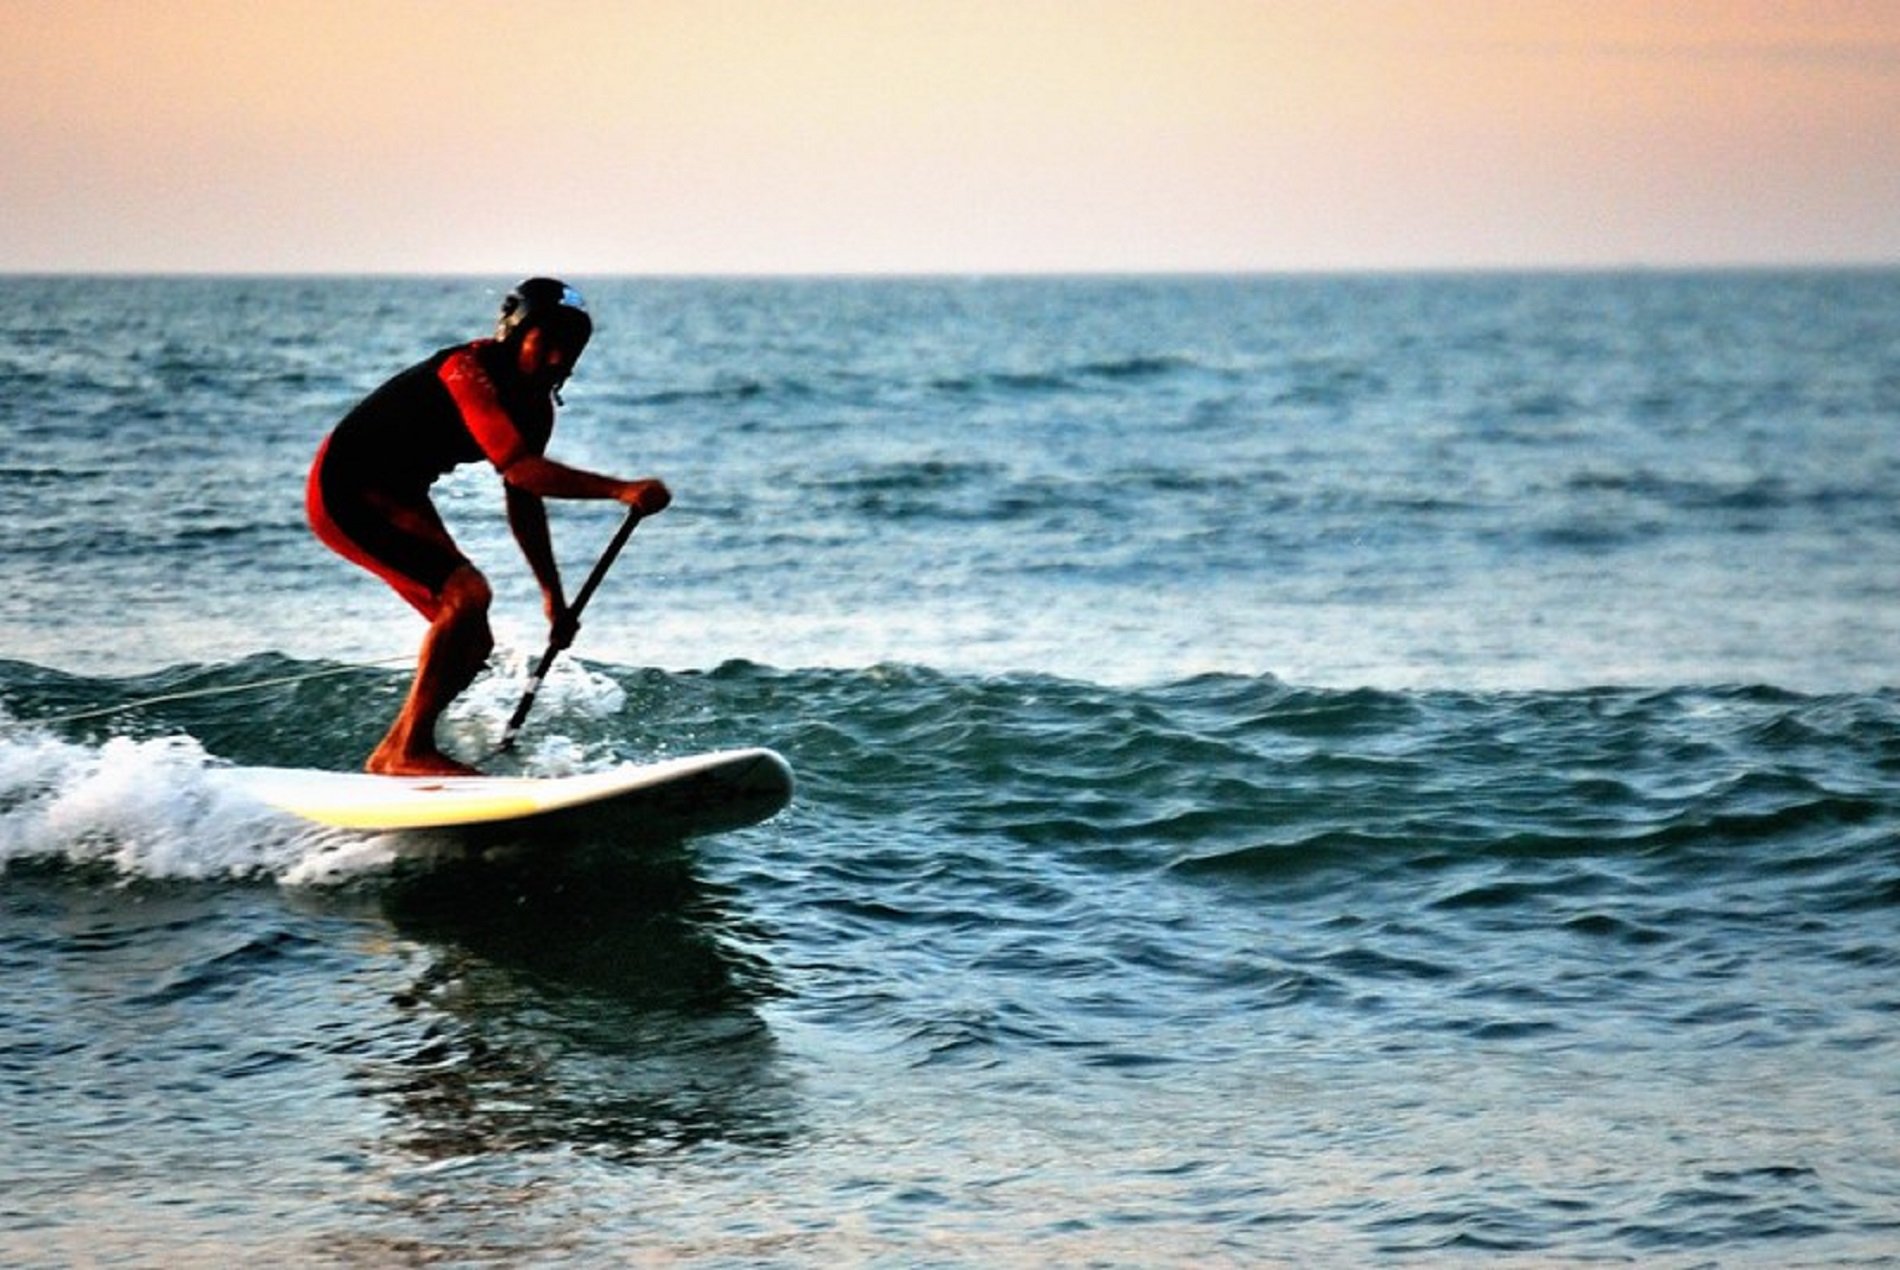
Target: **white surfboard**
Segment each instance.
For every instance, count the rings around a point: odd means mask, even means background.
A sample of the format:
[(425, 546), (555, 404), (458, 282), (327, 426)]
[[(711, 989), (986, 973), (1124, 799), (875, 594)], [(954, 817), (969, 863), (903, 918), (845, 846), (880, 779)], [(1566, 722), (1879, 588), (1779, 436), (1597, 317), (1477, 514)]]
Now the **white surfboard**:
[(758, 823), (787, 806), (793, 791), (793, 773), (783, 758), (767, 748), (715, 752), (567, 777), (410, 777), (269, 767), (214, 768), (213, 777), (223, 785), (277, 809), (326, 826), (374, 832), (516, 827), (535, 831), (622, 830), (686, 836)]

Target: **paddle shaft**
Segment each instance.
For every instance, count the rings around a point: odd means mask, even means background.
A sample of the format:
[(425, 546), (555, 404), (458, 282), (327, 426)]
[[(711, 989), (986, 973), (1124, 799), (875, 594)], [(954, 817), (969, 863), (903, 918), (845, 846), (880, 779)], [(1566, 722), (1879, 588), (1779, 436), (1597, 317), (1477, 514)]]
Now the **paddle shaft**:
[[(625, 517), (602, 555), (595, 565), (567, 611), (568, 618), (577, 624), (581, 613), (602, 581), (641, 519), (639, 509), (629, 508)], [(497, 753), (508, 752), (528, 715), (543, 680), (560, 651), (560, 645), (551, 639), (528, 683), (525, 692), (507, 724), (498, 747)]]

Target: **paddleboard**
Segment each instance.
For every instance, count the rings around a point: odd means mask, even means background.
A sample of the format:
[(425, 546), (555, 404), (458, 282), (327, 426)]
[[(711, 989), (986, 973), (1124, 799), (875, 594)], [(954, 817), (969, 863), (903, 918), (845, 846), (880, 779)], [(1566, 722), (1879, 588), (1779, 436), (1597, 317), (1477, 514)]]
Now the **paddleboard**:
[(214, 768), (212, 778), (232, 790), (282, 811), (325, 826), (362, 831), (459, 831), (501, 827), (535, 832), (620, 831), (684, 836), (740, 827), (767, 819), (789, 803), (793, 789), (792, 770), (782, 757), (769, 749), (755, 748), (709, 753), (567, 777), (410, 777), (272, 767)]

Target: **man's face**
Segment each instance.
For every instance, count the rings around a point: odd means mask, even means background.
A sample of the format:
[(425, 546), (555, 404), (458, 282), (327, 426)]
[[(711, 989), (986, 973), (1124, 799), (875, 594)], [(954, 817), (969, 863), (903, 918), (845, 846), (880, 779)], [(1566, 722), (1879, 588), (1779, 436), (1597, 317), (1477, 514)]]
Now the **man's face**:
[(523, 376), (532, 380), (558, 383), (566, 378), (578, 357), (578, 353), (570, 351), (564, 344), (545, 329), (539, 326), (528, 329), (519, 345), (517, 352), (517, 367)]

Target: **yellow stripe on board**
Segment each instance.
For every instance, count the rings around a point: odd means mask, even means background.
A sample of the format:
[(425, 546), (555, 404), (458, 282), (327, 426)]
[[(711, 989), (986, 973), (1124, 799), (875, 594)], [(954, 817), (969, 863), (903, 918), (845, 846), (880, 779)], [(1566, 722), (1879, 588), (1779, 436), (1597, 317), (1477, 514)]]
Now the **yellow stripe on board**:
[(341, 807), (334, 804), (289, 806), (288, 810), (320, 823), (341, 828), (373, 830), (390, 830), (519, 818), (547, 809), (545, 804), (533, 798), (495, 796), (475, 799), (461, 798), (448, 805), (440, 803), (403, 806), (370, 803), (354, 807)]

